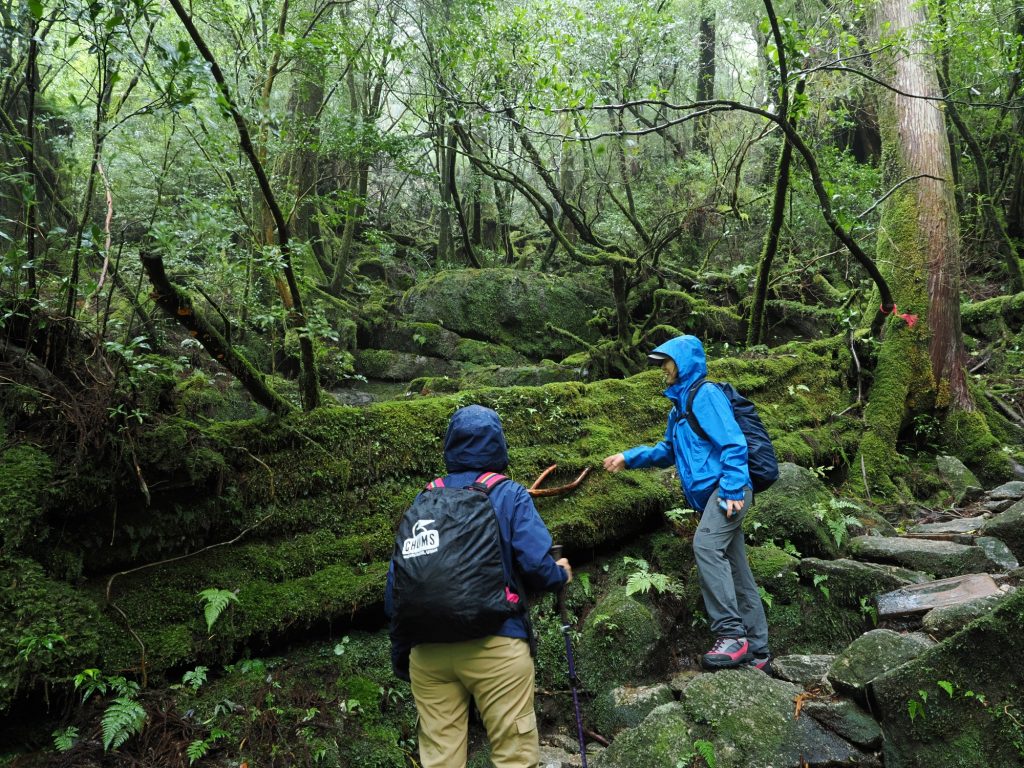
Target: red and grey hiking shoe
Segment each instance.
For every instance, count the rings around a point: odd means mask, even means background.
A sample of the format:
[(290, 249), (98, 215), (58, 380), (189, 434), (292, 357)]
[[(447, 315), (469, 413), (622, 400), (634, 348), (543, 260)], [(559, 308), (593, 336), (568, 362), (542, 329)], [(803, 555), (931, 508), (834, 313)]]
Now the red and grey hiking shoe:
[(772, 671), (771, 668), (772, 655), (767, 651), (760, 653), (752, 653), (747, 663), (749, 666), (762, 671), (770, 675)]
[(711, 649), (702, 656), (701, 661), (703, 668), (711, 670), (730, 668), (735, 668), (748, 661), (751, 656), (748, 641), (744, 638), (719, 637), (715, 642)]

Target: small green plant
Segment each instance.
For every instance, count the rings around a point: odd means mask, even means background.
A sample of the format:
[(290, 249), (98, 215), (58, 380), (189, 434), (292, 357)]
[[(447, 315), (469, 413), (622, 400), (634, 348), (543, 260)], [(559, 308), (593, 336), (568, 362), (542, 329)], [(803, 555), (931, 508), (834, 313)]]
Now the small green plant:
[(665, 516), (672, 525), (678, 528), (684, 527), (687, 522), (692, 519), (694, 513), (692, 509), (677, 507), (665, 511)]
[(146, 711), (133, 695), (123, 695), (114, 699), (105, 710), (101, 722), (104, 750), (116, 749), (123, 745), (131, 736), (141, 733), (147, 717)]
[(79, 737), (79, 730), (74, 726), (68, 726), (67, 728), (54, 730), (52, 733), (54, 746), (58, 752), (63, 753), (70, 751), (74, 746)]
[(182, 678), (182, 684), (191, 688), (193, 692), (197, 692), (207, 680), (207, 673), (208, 669), (204, 666), (197, 666), (196, 668), (185, 673)]
[(794, 557), (800, 558), (801, 554), (794, 544), (790, 540), (786, 539), (782, 547), (783, 551), (790, 555)]
[(208, 631), (212, 631), (212, 627), (223, 612), (231, 603), (238, 601), (237, 595), (231, 590), (211, 588), (199, 592), (198, 596), (204, 604), (204, 615), (207, 623)]
[(919, 690), (918, 695), (921, 699), (911, 698), (908, 702), (908, 715), (912, 723), (918, 717), (924, 718), (926, 714), (925, 705), (927, 704), (928, 694), (926, 690)]
[(764, 587), (758, 586), (758, 591), (760, 598), (767, 608), (771, 609), (773, 605), (773, 596)]
[(190, 743), (186, 749), (186, 755), (189, 759), (190, 765), (207, 755), (212, 746), (219, 740), (229, 735), (226, 731), (216, 728), (214, 728), (206, 739), (197, 739)]
[(816, 519), (826, 525), (837, 547), (841, 547), (848, 537), (849, 529), (858, 527), (862, 524), (856, 516), (847, 513), (843, 510), (861, 511), (858, 505), (848, 500), (833, 497), (829, 499), (828, 506), (820, 503), (814, 505), (813, 510)]
[(678, 581), (668, 575), (651, 571), (649, 562), (641, 558), (624, 557), (624, 564), (637, 567), (635, 571), (629, 575), (626, 585), (626, 592), (628, 596), (637, 593), (645, 594), (652, 590), (659, 594), (664, 593), (679, 594), (683, 588)]
[(347, 649), (347, 646), (350, 641), (349, 636), (345, 636), (334, 646), (333, 651), (334, 655), (341, 656), (345, 654)]
[(826, 599), (830, 599), (830, 590), (825, 584), (829, 577), (825, 574), (817, 574), (813, 576), (813, 583), (815, 587), (819, 589)]
[(717, 763), (714, 746), (712, 742), (703, 739), (699, 739), (694, 741), (690, 747), (677, 758), (675, 768), (693, 768), (697, 763), (697, 759), (700, 758), (706, 768), (716, 768)]
[(860, 611), (862, 614), (870, 618), (873, 626), (877, 626), (878, 622), (878, 612), (876, 607), (870, 603), (871, 599), (869, 596), (861, 596), (859, 599)]

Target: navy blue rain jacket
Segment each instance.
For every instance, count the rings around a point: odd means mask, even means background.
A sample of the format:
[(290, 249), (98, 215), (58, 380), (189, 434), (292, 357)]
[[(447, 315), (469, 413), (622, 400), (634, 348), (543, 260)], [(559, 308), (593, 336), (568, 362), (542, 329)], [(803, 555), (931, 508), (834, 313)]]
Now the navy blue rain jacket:
[[(518, 584), (530, 591), (558, 591), (568, 578), (550, 555), (552, 539), (525, 487), (511, 480), (506, 480), (494, 487), (489, 495), (498, 520), (505, 568), (514, 574)], [(476, 404), (457, 410), (452, 417), (445, 437), (444, 454), (448, 474), (444, 478), (444, 487), (461, 488), (470, 485), (484, 472), (503, 472), (508, 466), (507, 445), (499, 417), (493, 410)], [(416, 641), (392, 636), (392, 664), (397, 677), (408, 680), (409, 651)], [(526, 620), (521, 616), (507, 619), (495, 635), (526, 639), (528, 635)], [(392, 595), (394, 569), (393, 562), (388, 573), (385, 594), (385, 611), (390, 619), (393, 612)]]
[(690, 426), (686, 418), (686, 405), (690, 388), (707, 374), (705, 351), (699, 339), (690, 335), (683, 335), (670, 340), (656, 348), (653, 352), (670, 356), (676, 363), (678, 370), (677, 380), (663, 392), (674, 405), (663, 440), (654, 446), (638, 446), (624, 452), (626, 467), (632, 468), (676, 466), (686, 498), (695, 511), (702, 511), (716, 488), (723, 499), (743, 500), (745, 486), (752, 486), (749, 474), (746, 438), (736, 421), (728, 398), (718, 387), (711, 384), (700, 387), (693, 402), (693, 410), (698, 422), (708, 435), (709, 441), (703, 440)]

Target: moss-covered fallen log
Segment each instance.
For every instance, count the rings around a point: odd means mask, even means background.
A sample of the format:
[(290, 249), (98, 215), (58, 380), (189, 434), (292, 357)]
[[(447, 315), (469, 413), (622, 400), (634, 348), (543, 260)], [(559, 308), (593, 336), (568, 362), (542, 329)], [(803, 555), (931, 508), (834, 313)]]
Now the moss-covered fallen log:
[[(384, 574), (397, 518), (424, 484), (443, 471), (442, 441), (448, 418), (456, 408), (474, 402), (494, 408), (502, 417), (510, 444), (510, 476), (528, 485), (549, 463), (560, 466), (550, 485), (560, 485), (616, 450), (661, 438), (666, 411), (659, 372), (651, 371), (628, 379), (480, 391), (378, 404), (364, 409), (333, 407), (287, 417), (215, 424), (202, 428), (178, 418), (155, 429), (138, 446), (140, 464), (154, 490), (152, 507), (122, 505), (112, 523), (108, 507), (61, 521), (68, 528), (53, 562), (83, 562), (85, 582), (52, 621), (44, 600), (20, 613), (19, 626), (0, 626), (16, 651), (22, 627), (46, 627), (76, 649), (74, 658), (57, 650), (31, 671), (35, 680), (57, 680), (80, 671), (83, 664), (114, 670), (161, 672), (203, 659), (229, 659), (241, 649), (320, 625), (345, 626), (354, 615), (379, 616)], [(781, 458), (812, 466), (837, 463), (855, 447), (860, 423), (840, 414), (850, 404), (846, 381), (850, 358), (843, 338), (793, 346), (762, 357), (712, 361), (711, 378), (730, 381), (758, 402)], [(555, 536), (577, 559), (651, 527), (661, 511), (683, 502), (675, 479), (656, 472), (592, 473), (574, 494), (538, 500), (538, 508)], [(212, 588), (235, 592), (238, 598), (208, 632), (198, 592)], [(172, 475), (182, 480), (178, 492), (166, 488)], [(237, 538), (230, 546), (202, 548)]]

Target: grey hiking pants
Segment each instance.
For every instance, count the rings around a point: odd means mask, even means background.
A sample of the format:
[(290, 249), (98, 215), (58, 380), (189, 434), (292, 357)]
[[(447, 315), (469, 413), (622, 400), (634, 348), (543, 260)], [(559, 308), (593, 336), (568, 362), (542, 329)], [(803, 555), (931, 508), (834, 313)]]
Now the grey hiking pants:
[(763, 606), (747, 557), (741, 523), (752, 503), (752, 490), (746, 488), (743, 509), (728, 519), (719, 506), (717, 489), (712, 495), (703, 512), (693, 543), (702, 594), (712, 633), (717, 637), (747, 637), (751, 652), (761, 654), (768, 651), (768, 628)]

